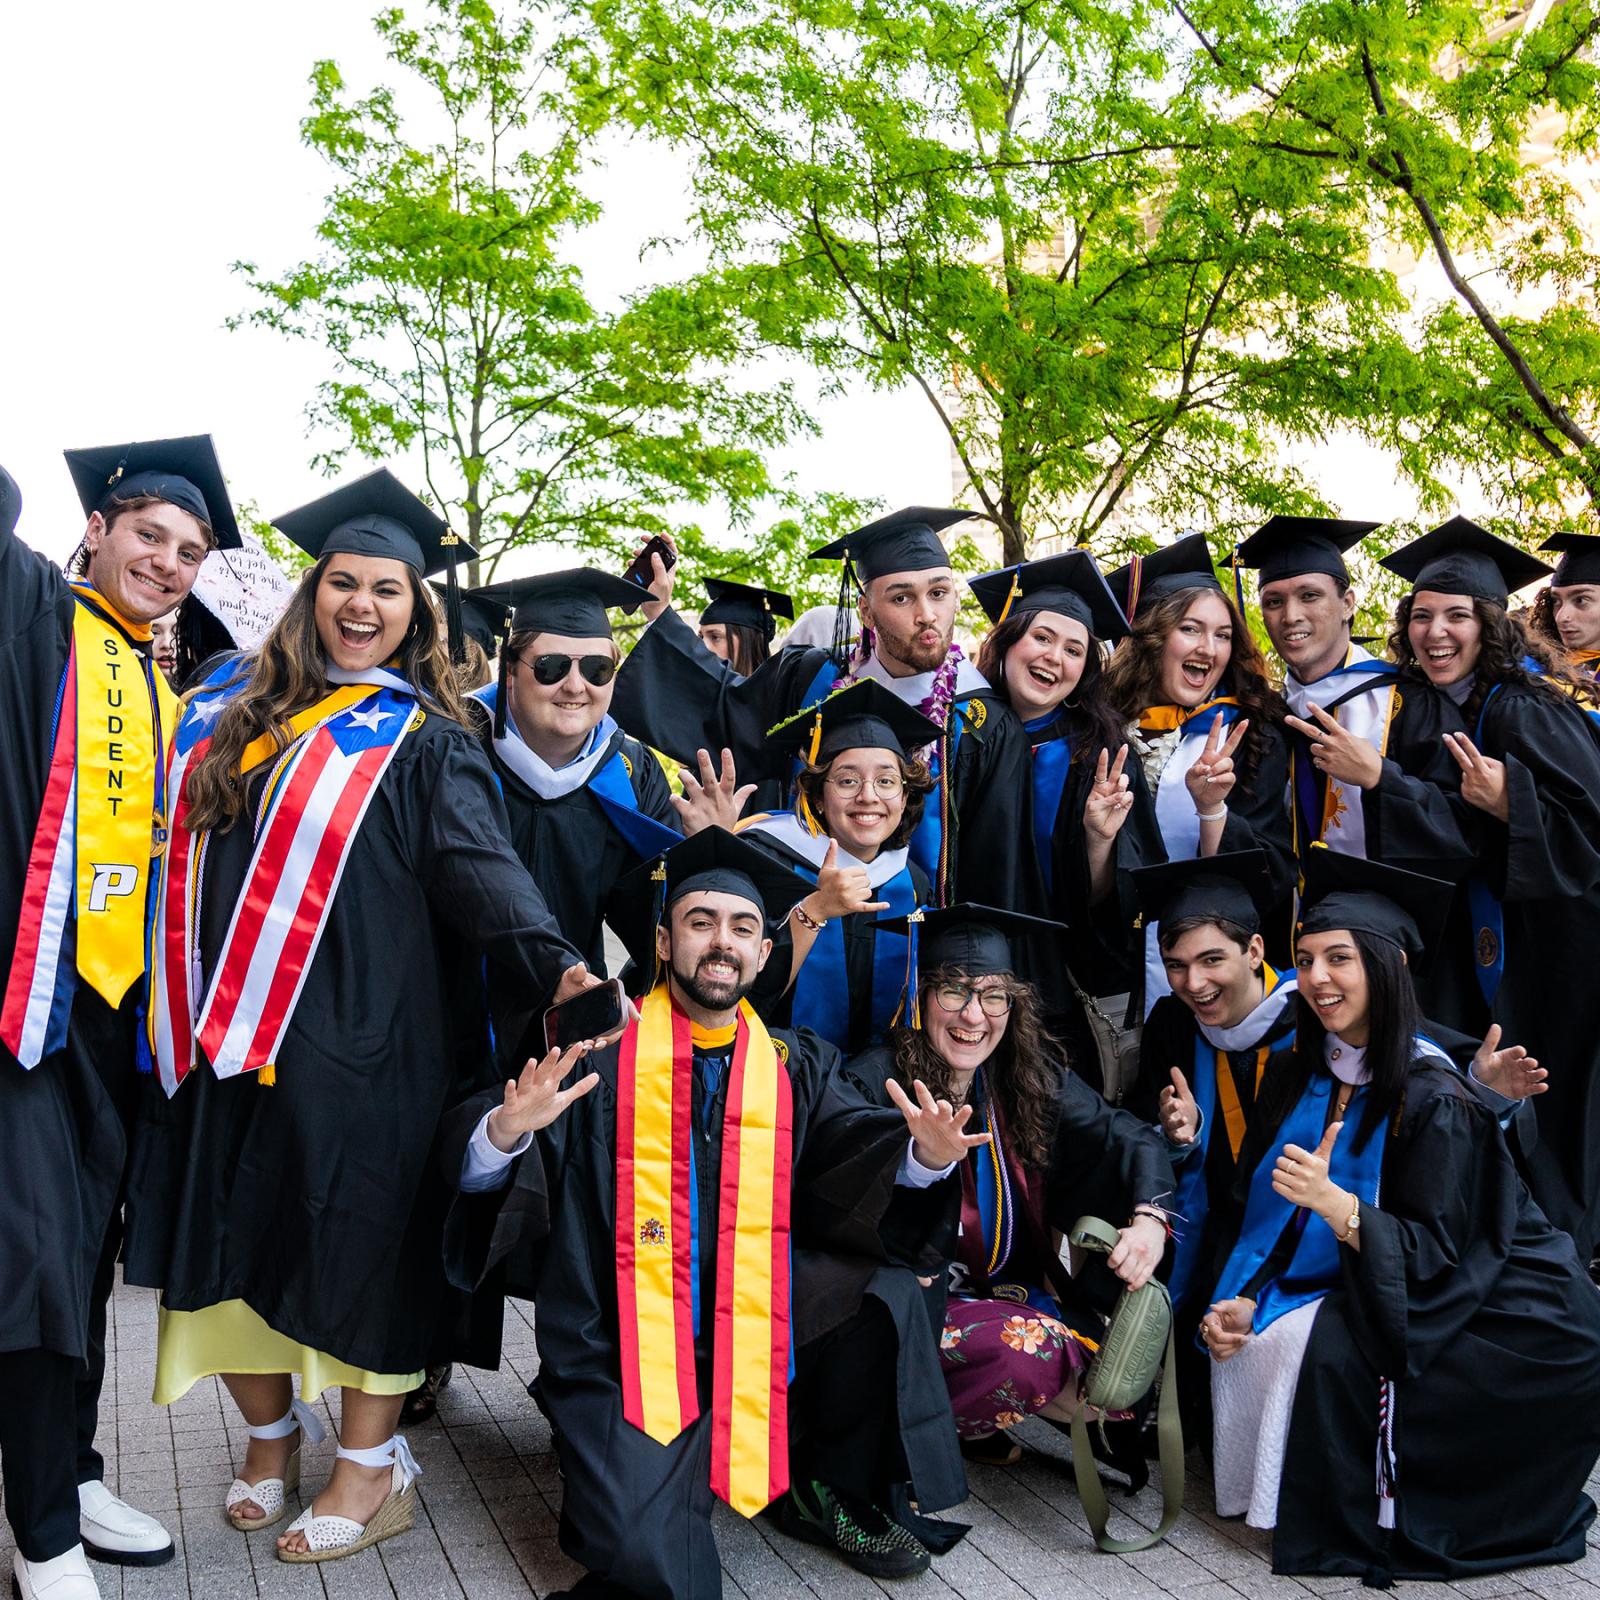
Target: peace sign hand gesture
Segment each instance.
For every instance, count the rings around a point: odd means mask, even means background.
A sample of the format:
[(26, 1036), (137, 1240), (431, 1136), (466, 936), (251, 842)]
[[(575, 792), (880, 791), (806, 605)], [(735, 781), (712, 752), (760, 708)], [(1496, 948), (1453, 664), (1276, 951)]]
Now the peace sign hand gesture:
[(1373, 743), (1339, 724), (1335, 716), (1312, 703), (1308, 708), (1314, 722), (1291, 716), (1286, 717), (1286, 723), (1309, 740), (1313, 765), (1339, 782), (1356, 786), (1364, 790), (1374, 788), (1382, 776), (1382, 759)]
[(1224, 720), (1220, 710), (1215, 716), (1202, 753), (1185, 775), (1185, 782), (1198, 813), (1207, 816), (1225, 804), (1237, 780), (1233, 758), (1250, 724), (1248, 718), (1239, 720), (1224, 739)]
[(1115, 839), (1131, 810), (1134, 798), (1124, 768), (1130, 747), (1125, 743), (1120, 746), (1114, 760), (1108, 764), (1108, 752), (1103, 747), (1098, 755), (1094, 782), (1085, 803), (1083, 818), (1084, 827), (1091, 834), (1108, 842)]
[(599, 1073), (591, 1072), (569, 1088), (560, 1087), (579, 1057), (598, 1047), (596, 1041), (587, 1040), (576, 1043), (565, 1050), (553, 1049), (540, 1061), (528, 1060), (518, 1079), (507, 1079), (502, 1104), (490, 1114), (486, 1130), (491, 1143), (502, 1153), (509, 1153), (526, 1134), (538, 1131), (554, 1122), (569, 1104), (589, 1093), (599, 1081)]
[(968, 1135), (963, 1131), (971, 1117), (973, 1108), (969, 1103), (955, 1110), (947, 1100), (935, 1100), (921, 1079), (912, 1084), (917, 1098), (915, 1104), (897, 1081), (890, 1080), (887, 1087), (890, 1097), (901, 1112), (912, 1134), (914, 1158), (928, 1170), (939, 1171), (965, 1158), (969, 1150), (989, 1142), (989, 1134)]
[(1461, 795), (1467, 802), (1504, 822), (1509, 821), (1509, 793), (1505, 763), (1480, 753), (1466, 733), (1444, 734), (1444, 741), (1462, 770)]

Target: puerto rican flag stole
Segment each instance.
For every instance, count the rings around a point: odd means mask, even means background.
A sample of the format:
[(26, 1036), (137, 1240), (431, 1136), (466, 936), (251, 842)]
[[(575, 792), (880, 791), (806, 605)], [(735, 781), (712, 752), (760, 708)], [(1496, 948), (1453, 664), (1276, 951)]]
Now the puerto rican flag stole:
[(248, 746), (241, 764), (244, 773), (271, 761), (253, 809), (254, 853), (208, 985), (203, 987), (198, 944), (199, 912), (208, 834), (186, 827), (185, 776), (208, 749), (217, 718), (244, 685), (244, 673), (230, 661), (197, 691), (177, 731), (168, 791), (176, 797), (171, 839), (159, 885), (151, 960), (150, 1045), (163, 1086), (172, 1096), (202, 1050), (219, 1079), (255, 1070), (270, 1084), (277, 1054), (316, 952), (355, 837), (384, 774), (421, 714), (412, 688), (393, 672), (374, 669), (290, 719), (291, 742), (280, 752), (269, 735)]
[[(789, 1486), (787, 1400), (790, 1371), (790, 1223), (793, 1087), (773, 1041), (748, 1002), (740, 1002), (726, 1096), (719, 1187), (713, 1345), (711, 1489), (738, 1512), (753, 1517)], [(618, 1058), (616, 1201), (617, 1283), (624, 1418), (662, 1444), (669, 1443), (700, 1416), (694, 1345), (699, 1319), (700, 1257), (691, 1111), (694, 1088), (692, 1026), (661, 983), (643, 999), (640, 1018), (622, 1035)]]

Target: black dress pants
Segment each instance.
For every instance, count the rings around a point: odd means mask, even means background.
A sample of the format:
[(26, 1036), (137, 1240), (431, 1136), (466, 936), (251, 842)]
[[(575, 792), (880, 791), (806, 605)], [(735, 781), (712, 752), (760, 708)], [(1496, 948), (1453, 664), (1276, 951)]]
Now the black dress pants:
[(55, 1352), (32, 1350), (0, 1353), (0, 1472), (4, 1479), (5, 1511), (22, 1556), (32, 1562), (44, 1562), (63, 1554), (79, 1543), (78, 1471), (73, 1448), (79, 1425), (79, 1390), (82, 1362)]

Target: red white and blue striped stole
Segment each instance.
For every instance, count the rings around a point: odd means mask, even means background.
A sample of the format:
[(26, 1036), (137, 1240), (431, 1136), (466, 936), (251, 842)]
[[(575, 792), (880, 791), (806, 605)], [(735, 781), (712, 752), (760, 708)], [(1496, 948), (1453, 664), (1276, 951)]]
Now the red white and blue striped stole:
[(401, 676), (379, 669), (361, 675), (291, 721), (294, 740), (279, 754), (257, 740), (241, 764), (247, 772), (260, 763), (253, 752), (273, 761), (256, 806), (253, 855), (208, 986), (200, 995), (199, 914), (208, 834), (187, 829), (184, 783), (188, 768), (208, 750), (213, 725), (245, 679), (234, 662), (198, 691), (178, 729), (170, 790), (177, 797), (171, 846), (164, 861), (152, 964), (151, 1046), (164, 1089), (173, 1095), (202, 1050), (219, 1079), (261, 1069), (270, 1083), (276, 1057), (322, 936), (353, 842), (385, 772), (419, 717), (414, 690)]

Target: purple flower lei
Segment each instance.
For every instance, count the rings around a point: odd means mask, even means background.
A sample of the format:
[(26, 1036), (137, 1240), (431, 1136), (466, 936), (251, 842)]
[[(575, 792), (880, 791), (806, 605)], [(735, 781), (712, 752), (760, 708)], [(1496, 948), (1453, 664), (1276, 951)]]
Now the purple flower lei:
[[(935, 672), (929, 692), (917, 707), (920, 713), (943, 729), (948, 729), (948, 721), (963, 653), (959, 644), (952, 642), (944, 661)], [(835, 690), (846, 688), (858, 681), (860, 672), (872, 655), (875, 644), (875, 631), (870, 627), (863, 627), (857, 646), (849, 661), (845, 675), (835, 683)], [(931, 744), (918, 753), (925, 759), (934, 748)]]

